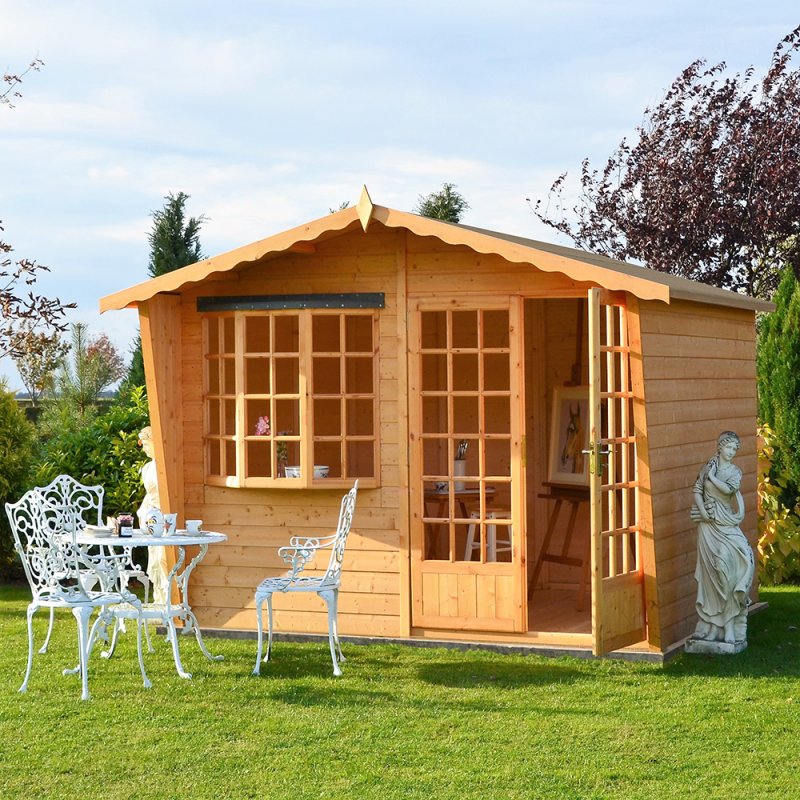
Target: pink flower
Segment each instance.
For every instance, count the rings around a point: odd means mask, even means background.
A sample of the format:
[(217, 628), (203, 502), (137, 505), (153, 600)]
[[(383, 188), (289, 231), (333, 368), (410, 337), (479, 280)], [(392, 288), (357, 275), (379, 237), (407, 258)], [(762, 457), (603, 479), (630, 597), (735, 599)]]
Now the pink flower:
[(264, 436), (270, 434), (270, 421), (268, 415), (259, 417), (255, 427), (255, 435)]

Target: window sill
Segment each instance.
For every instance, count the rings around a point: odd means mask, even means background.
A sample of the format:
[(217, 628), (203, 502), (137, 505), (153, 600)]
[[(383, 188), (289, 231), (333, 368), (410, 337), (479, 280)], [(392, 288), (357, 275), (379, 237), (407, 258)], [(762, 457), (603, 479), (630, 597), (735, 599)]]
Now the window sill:
[[(357, 478), (329, 478), (313, 480), (309, 483), (305, 482), (302, 478), (249, 478), (242, 480), (232, 477), (206, 477), (205, 484), (211, 486), (245, 489), (275, 489), (292, 491), (305, 490), (350, 489)], [(358, 477), (359, 488), (378, 488), (380, 484), (376, 478), (366, 477)]]

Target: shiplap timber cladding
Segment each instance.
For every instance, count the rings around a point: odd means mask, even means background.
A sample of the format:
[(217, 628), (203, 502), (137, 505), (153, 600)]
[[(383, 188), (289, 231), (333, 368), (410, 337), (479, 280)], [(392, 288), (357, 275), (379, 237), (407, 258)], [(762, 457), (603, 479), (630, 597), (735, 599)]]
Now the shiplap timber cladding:
[(695, 595), (696, 529), (689, 517), (694, 480), (701, 466), (716, 452), (716, 440), (721, 430), (737, 431), (742, 443), (735, 462), (742, 471), (742, 493), (747, 511), (742, 527), (752, 546), (756, 546), (756, 396), (754, 315), (746, 311), (702, 306), (695, 303), (676, 301), (667, 306), (651, 302), (640, 302), (640, 315), (644, 384), (647, 401), (648, 442), (654, 523), (654, 544), (662, 642), (673, 642), (691, 633), (696, 622), (694, 607)]
[[(743, 492), (749, 510), (743, 528), (755, 541), (755, 310), (769, 310), (768, 304), (581, 251), (429, 219), (375, 205), (367, 197), (354, 206), (101, 299), (101, 310), (138, 306), (164, 506), (225, 532), (229, 541), (211, 548), (192, 576), (191, 600), (203, 627), (252, 630), (255, 626), (253, 591), (259, 580), (284, 571), (276, 551), (294, 535), (314, 535), (334, 528), (343, 486), (234, 488), (223, 479), (210, 486), (206, 461), (207, 405), (203, 397), (207, 344), (197, 298), (225, 298), (367, 294), (383, 297), (384, 307), (375, 311), (375, 476), (361, 489), (344, 565), (338, 628), (344, 635), (399, 636), (589, 647), (592, 638), (589, 610), (575, 616), (579, 569), (548, 563), (540, 576), (541, 590), (568, 598), (539, 606), (539, 589), (526, 601), (524, 587), (540, 548), (552, 503), (541, 498), (547, 473), (552, 390), (567, 383), (588, 384), (587, 292), (598, 288), (604, 301), (627, 307), (638, 474), (640, 559), (648, 626), (646, 648), (662, 652), (690, 632), (694, 622), (696, 533), (688, 518), (692, 486), (700, 466), (712, 455), (721, 429), (735, 430), (743, 441), (736, 462), (744, 473)], [(507, 453), (494, 457), (497, 502), (510, 515), (514, 551), (510, 562), (488, 562), (485, 537), (475, 560), (463, 554), (468, 523), (456, 509), (445, 512), (450, 538), (449, 559), (432, 558), (419, 570), (420, 513), (430, 521), (433, 510), (422, 505), (423, 460), (409, 408), (421, 398), (421, 378), (412, 341), (422, 308), (452, 310), (479, 319), (491, 309), (508, 308), (510, 346), (503, 360), (514, 376), (510, 416), (515, 430)], [(328, 630), (324, 606), (311, 597), (275, 596), (277, 630), (318, 633)], [(591, 539), (589, 506), (580, 510), (570, 556), (586, 555)], [(482, 350), (451, 343), (441, 349), (448, 360), (468, 357), (485, 366)], [(641, 588), (619, 595), (620, 618), (641, 599)], [(447, 409), (471, 399), (463, 386), (447, 390)], [(475, 514), (490, 512), (489, 496), (484, 492)], [(493, 387), (481, 385), (475, 396), (491, 398)], [(420, 626), (413, 621), (419, 613), (432, 624)], [(469, 452), (482, 452), (478, 434)], [(460, 437), (442, 432), (450, 445)], [(483, 534), (490, 519), (478, 517)], [(463, 419), (481, 418), (472, 410)]]
[[(404, 459), (395, 431), (400, 413), (397, 396), (398, 356), (396, 253), (404, 238), (394, 231), (376, 231), (367, 237), (353, 234), (319, 244), (314, 253), (293, 254), (271, 261), (267, 270), (257, 265), (242, 271), (231, 285), (210, 284), (223, 296), (336, 293), (344, 288), (382, 294), (385, 306), (379, 314), (379, 421), (380, 446), (379, 489), (360, 491), (353, 531), (349, 539), (345, 563), (347, 596), (341, 594), (339, 626), (343, 633), (376, 633), (389, 636), (404, 635), (400, 590), (402, 500), (399, 466)], [(201, 318), (196, 312), (197, 296), (209, 296), (209, 284), (202, 284), (183, 295), (184, 370), (191, 377), (184, 391), (184, 439), (193, 445), (185, 448), (187, 517), (203, 519), (206, 528), (225, 530), (229, 541), (211, 550), (194, 572), (193, 606), (203, 626), (254, 629), (253, 587), (263, 578), (286, 571), (276, 552), (294, 535), (311, 535), (335, 528), (342, 491), (318, 489), (305, 491), (258, 489), (242, 490), (204, 485), (202, 374), (203, 350)], [(298, 630), (321, 632), (328, 630), (324, 604), (304, 601), (302, 610), (293, 597), (275, 595), (276, 624), (281, 631), (298, 624)]]

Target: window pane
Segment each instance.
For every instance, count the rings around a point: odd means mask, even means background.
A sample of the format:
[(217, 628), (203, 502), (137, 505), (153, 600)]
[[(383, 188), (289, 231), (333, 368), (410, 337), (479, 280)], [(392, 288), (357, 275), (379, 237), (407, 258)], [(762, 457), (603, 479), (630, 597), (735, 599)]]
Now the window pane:
[(299, 360), (296, 358), (274, 358), (275, 379), (274, 394), (297, 394), (299, 391)]
[(245, 393), (250, 394), (268, 394), (270, 390), (269, 380), (270, 376), (269, 371), (269, 359), (265, 358), (247, 358), (245, 361)]
[(375, 475), (374, 452), (373, 442), (369, 442), (348, 442), (347, 447), (347, 477), (369, 477)]
[(510, 388), (510, 382), (509, 359), (507, 354), (503, 353), (501, 354), (484, 354), (484, 389), (488, 391), (508, 391)]
[[(451, 472), (454, 476), (458, 473), (459, 484), (463, 483), (461, 476), (477, 476), (479, 473), (479, 452), (480, 440), (476, 438), (460, 438), (453, 442), (453, 452), (454, 460)], [(459, 453), (459, 449), (461, 449), (462, 459), (455, 458)]]
[(253, 441), (248, 441), (246, 451), (246, 473), (247, 477), (272, 477), (271, 462), (271, 444), (268, 440), (263, 442)]
[(447, 327), (446, 322), (446, 311), (435, 311), (433, 312), (422, 312), (421, 317), (421, 336), (423, 349), (445, 349), (447, 345), (446, 336)]
[(374, 435), (374, 404), (372, 399), (350, 399), (346, 401), (347, 419), (347, 427), (346, 434), (349, 436), (370, 436)]
[(223, 371), (223, 393), (226, 394), (232, 395), (236, 393), (236, 366), (234, 358), (226, 358), (222, 361)]
[(471, 434), (476, 434), (480, 431), (479, 418), (479, 399), (477, 395), (475, 396), (453, 396), (453, 431), (455, 435)]
[(447, 391), (447, 358), (445, 354), (423, 354), (421, 359), (422, 363), (422, 389), (425, 391)]
[(318, 436), (338, 436), (342, 434), (341, 410), (341, 401), (338, 399), (315, 399), (313, 404), (314, 410), (314, 434)]
[(446, 523), (429, 523), (425, 525), (425, 550), (424, 557), (428, 560), (449, 560), (449, 525)]
[(235, 321), (233, 317), (225, 317), (222, 321), (223, 329), (222, 352), (229, 354), (233, 354), (235, 351)]
[(511, 465), (510, 460), (511, 447), (510, 440), (487, 440), (485, 443), (485, 471), (487, 476), (500, 477), (510, 477), (511, 473)]
[(345, 348), (347, 352), (354, 353), (359, 352), (368, 353), (372, 353), (373, 347), (372, 337), (373, 325), (373, 317), (370, 315), (349, 315), (345, 317)]
[(507, 397), (484, 397), (485, 429), (487, 433), (510, 433), (510, 423), (509, 400)]
[(217, 435), (220, 433), (220, 400), (208, 400), (208, 434)]
[(504, 310), (483, 311), (483, 346), (486, 348), (509, 348), (509, 331), (508, 312)]
[(369, 357), (346, 357), (345, 361), (346, 379), (346, 391), (350, 394), (370, 394), (374, 391), (373, 380), (373, 360), (371, 356)]
[(215, 318), (206, 319), (208, 343), (208, 355), (214, 355), (219, 353), (219, 320)]
[(276, 455), (279, 465), (286, 467), (294, 467), (299, 470), (300, 466), (300, 446), (298, 441), (278, 441), (276, 444)]
[(452, 315), (453, 337), (452, 348), (478, 348), (478, 329), (477, 324), (478, 314), (474, 311), (453, 311)]
[(272, 432), (273, 436), (278, 435), (300, 435), (299, 407), (299, 399), (276, 399), (274, 402), (275, 414), (275, 418)]
[(339, 478), (343, 476), (341, 457), (341, 446), (339, 442), (314, 442), (314, 462), (315, 466), (328, 466), (328, 478)]
[(208, 386), (208, 393), (212, 395), (216, 395), (220, 393), (220, 377), (219, 379), (220, 361), (217, 359), (212, 359), (207, 362)]
[(249, 316), (245, 318), (245, 351), (252, 353), (266, 353), (270, 351), (269, 321), (269, 317), (265, 316)]
[(341, 394), (340, 368), (340, 359), (337, 357), (318, 357), (313, 359), (313, 386), (315, 395), (330, 394)]
[(422, 400), (423, 412), (422, 428), (424, 433), (434, 433), (447, 432), (447, 396), (424, 396)]
[(430, 476), (447, 476), (449, 472), (448, 468), (447, 439), (423, 439), (423, 474)]
[(312, 319), (312, 328), (313, 352), (340, 352), (340, 317), (337, 315), (314, 315)]
[(282, 315), (274, 317), (274, 345), (273, 352), (291, 353), (295, 353), (299, 352), (299, 317), (296, 315)]
[(235, 435), (236, 431), (236, 404), (235, 400), (223, 400), (223, 410), (224, 414), (223, 425), (223, 435)]
[(207, 441), (208, 467), (209, 475), (214, 476), (221, 476), (221, 459), (220, 454), (221, 446), (221, 442), (216, 439)]
[(236, 469), (236, 445), (235, 441), (230, 441), (226, 440), (224, 443), (225, 463), (224, 468), (224, 474), (227, 476), (234, 476), (237, 474)]
[(245, 435), (250, 436), (256, 435), (263, 436), (268, 436), (271, 428), (270, 413), (270, 403), (268, 399), (246, 400), (246, 426)]
[(478, 356), (476, 352), (475, 354), (454, 354), (452, 358), (453, 370), (452, 386), (454, 391), (477, 391), (479, 387), (478, 374)]

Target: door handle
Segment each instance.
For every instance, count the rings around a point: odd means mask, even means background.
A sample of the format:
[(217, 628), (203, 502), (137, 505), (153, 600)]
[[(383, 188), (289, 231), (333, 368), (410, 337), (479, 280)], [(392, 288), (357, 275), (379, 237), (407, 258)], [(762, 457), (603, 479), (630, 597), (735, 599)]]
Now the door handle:
[(601, 456), (609, 456), (610, 449), (601, 449), (599, 443), (592, 442), (589, 449), (581, 450), (582, 453), (589, 455), (589, 473), (593, 475), (602, 476), (602, 472), (605, 465), (602, 463)]

